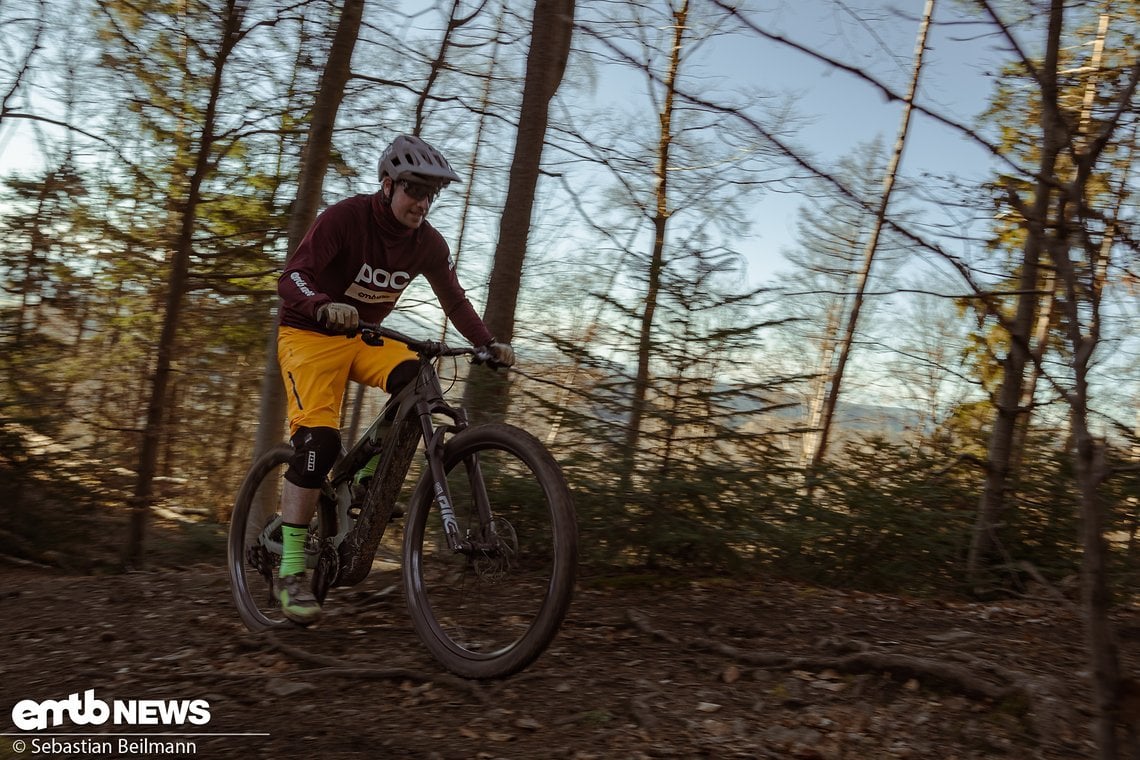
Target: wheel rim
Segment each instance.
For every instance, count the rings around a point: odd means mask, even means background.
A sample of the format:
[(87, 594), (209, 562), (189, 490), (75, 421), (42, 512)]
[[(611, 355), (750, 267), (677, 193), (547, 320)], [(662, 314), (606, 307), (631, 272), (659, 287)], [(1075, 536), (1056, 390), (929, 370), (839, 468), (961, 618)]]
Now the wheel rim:
[(272, 581), (280, 561), (280, 516), (277, 512), (284, 470), (288, 462), (288, 451), (275, 451), (260, 463), (259, 474), (255, 472), (243, 487), (231, 519), (229, 558), (231, 581), (235, 602), (243, 622), (252, 630), (263, 630), (289, 624), (280, 611), (279, 605), (272, 593)]
[[(445, 660), (457, 658), (474, 664), (508, 658), (530, 638), (535, 626), (550, 624), (549, 605), (561, 603), (552, 597), (558, 587), (557, 578), (565, 562), (558, 543), (552, 495), (543, 488), (534, 469), (506, 446), (479, 447), (477, 455), (495, 517), (490, 531), (480, 529), (468, 470), (461, 456), (456, 456), (448, 469), (449, 491), (461, 535), (475, 543), (473, 550), (457, 554), (449, 550), (435, 510), (420, 509), (427, 519), (418, 520), (409, 560), (413, 565), (409, 601), (420, 606), (419, 624), (426, 643), (438, 655), (442, 652)], [(523, 651), (519, 658), (531, 656)]]

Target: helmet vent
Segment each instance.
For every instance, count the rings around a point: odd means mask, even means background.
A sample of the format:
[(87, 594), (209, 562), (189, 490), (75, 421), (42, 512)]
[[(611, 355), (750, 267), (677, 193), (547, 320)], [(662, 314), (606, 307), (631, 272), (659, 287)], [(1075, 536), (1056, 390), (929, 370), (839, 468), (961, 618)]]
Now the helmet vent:
[(385, 150), (379, 159), (378, 172), (381, 181), (385, 175), (397, 180), (408, 173), (415, 173), (423, 179), (436, 181), (443, 185), (460, 180), (445, 158), (434, 148), (420, 138), (410, 135), (399, 135)]

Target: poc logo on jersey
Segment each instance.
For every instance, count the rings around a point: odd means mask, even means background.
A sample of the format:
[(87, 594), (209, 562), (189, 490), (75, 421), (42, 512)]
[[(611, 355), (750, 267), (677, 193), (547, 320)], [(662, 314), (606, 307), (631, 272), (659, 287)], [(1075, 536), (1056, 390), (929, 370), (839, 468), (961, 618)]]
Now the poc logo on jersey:
[(374, 268), (365, 263), (355, 278), (355, 282), (371, 285), (381, 288), (390, 288), (398, 290), (404, 289), (411, 282), (411, 275), (403, 271), (390, 272), (380, 268)]

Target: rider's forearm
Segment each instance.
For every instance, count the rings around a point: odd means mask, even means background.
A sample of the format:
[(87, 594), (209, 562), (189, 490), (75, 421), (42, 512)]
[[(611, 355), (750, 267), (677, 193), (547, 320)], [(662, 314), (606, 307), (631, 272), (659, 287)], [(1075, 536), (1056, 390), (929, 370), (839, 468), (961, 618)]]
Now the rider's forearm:
[(453, 306), (447, 315), (462, 335), (474, 346), (483, 346), (493, 340), (493, 336), (483, 321), (475, 311), (468, 299), (464, 297), (461, 302)]
[(429, 283), (447, 317), (462, 335), (475, 346), (483, 346), (494, 338), (471, 304), (452, 267), (441, 271), (430, 271), (426, 272)]

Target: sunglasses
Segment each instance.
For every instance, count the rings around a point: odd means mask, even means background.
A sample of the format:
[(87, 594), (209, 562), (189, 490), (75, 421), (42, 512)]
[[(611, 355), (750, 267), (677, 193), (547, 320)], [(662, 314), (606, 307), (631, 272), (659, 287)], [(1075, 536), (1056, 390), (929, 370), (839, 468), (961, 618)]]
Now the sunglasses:
[(405, 194), (415, 201), (421, 201), (426, 200), (433, 201), (438, 195), (440, 191), (439, 187), (432, 185), (402, 179), (397, 182), (404, 190)]

